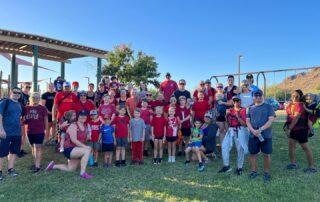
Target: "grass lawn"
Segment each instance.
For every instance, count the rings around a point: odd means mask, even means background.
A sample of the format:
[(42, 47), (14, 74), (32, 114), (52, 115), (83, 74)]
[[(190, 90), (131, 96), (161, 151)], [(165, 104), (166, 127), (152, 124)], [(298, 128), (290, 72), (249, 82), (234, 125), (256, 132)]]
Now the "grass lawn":
[[(253, 180), (248, 180), (249, 166), (247, 161), (245, 165), (245, 173), (240, 177), (232, 173), (220, 174), (216, 173), (222, 166), (221, 156), (216, 160), (210, 162), (206, 167), (204, 172), (200, 173), (196, 170), (197, 164), (195, 163), (186, 168), (183, 164), (185, 158), (178, 158), (178, 162), (171, 164), (164, 162), (158, 166), (154, 166), (151, 162), (151, 158), (146, 158), (144, 166), (129, 166), (122, 168), (113, 167), (106, 171), (101, 167), (88, 169), (89, 173), (96, 177), (90, 180), (85, 180), (78, 177), (78, 172), (70, 173), (65, 173), (58, 171), (47, 173), (43, 171), (35, 175), (28, 169), (32, 165), (30, 154), (18, 160), (15, 166), (20, 175), (13, 178), (7, 177), (4, 171), (5, 179), (0, 182), (0, 201), (320, 201), (319, 187), (320, 177), (320, 172), (313, 174), (306, 174), (301, 170), (307, 165), (305, 156), (301, 148), (297, 146), (297, 157), (300, 168), (294, 171), (289, 171), (285, 169), (288, 159), (287, 139), (281, 129), (282, 123), (274, 123), (272, 166), (271, 172), (272, 178), (270, 183), (264, 184), (262, 177), (262, 158), (259, 156), (259, 177)], [(67, 160), (60, 154), (54, 152), (52, 147), (45, 146), (44, 161), (45, 166), (52, 158), (60, 164)], [(316, 163), (319, 163), (320, 148), (318, 147), (320, 139), (319, 132), (310, 141)], [(233, 149), (231, 165), (234, 169), (236, 159)], [(127, 154), (127, 163), (130, 158)], [(102, 161), (101, 157), (100, 166)]]

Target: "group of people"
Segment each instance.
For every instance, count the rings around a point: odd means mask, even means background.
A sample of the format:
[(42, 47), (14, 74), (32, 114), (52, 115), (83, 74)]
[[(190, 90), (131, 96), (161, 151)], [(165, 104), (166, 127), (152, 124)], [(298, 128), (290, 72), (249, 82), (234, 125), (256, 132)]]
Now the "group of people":
[[(68, 160), (68, 164), (57, 164), (51, 161), (46, 168), (46, 172), (52, 170), (75, 171), (80, 163), (80, 177), (87, 179), (94, 177), (86, 172), (87, 164), (92, 160), (91, 166), (98, 166), (99, 153), (104, 153), (103, 167), (107, 169), (113, 164), (113, 153), (115, 153), (115, 167), (121, 167), (126, 166), (126, 152), (130, 147), (132, 155), (131, 165), (144, 165), (143, 157), (153, 153), (152, 164), (157, 165), (162, 164), (164, 151), (168, 154), (168, 163), (176, 163), (176, 156), (185, 156), (185, 166), (189, 165), (192, 160), (198, 162), (198, 171), (203, 171), (210, 157), (215, 157), (218, 149), (221, 150), (223, 165), (219, 173), (231, 172), (230, 152), (234, 144), (237, 152), (237, 161), (235, 173), (241, 176), (246, 154), (250, 156), (250, 170), (249, 179), (258, 177), (256, 155), (262, 151), (264, 163), (263, 179), (268, 182), (271, 178), (270, 173), (270, 156), (272, 152), (272, 126), (275, 116), (272, 106), (264, 102), (263, 92), (253, 84), (253, 75), (248, 74), (239, 87), (234, 86), (234, 76), (228, 76), (228, 85), (224, 87), (221, 82), (212, 88), (210, 80), (200, 81), (199, 85), (192, 94), (185, 88), (186, 82), (183, 78), (177, 83), (171, 79), (171, 74), (167, 73), (166, 78), (161, 84), (156, 96), (147, 89), (146, 83), (141, 82), (137, 89), (132, 83), (126, 84), (118, 81), (116, 77), (104, 76), (95, 92), (93, 83), (89, 83), (87, 91), (79, 90), (79, 82), (68, 82), (59, 77), (55, 82), (48, 85), (48, 91), (41, 95), (35, 91), (29, 97), (30, 83), (25, 83), (22, 89), (15, 87), (11, 89), (10, 99), (5, 99), (0, 102), (0, 180), (3, 179), (2, 167), (4, 158), (8, 156), (8, 176), (17, 176), (14, 167), (16, 155), (22, 156), (26, 153), (22, 149), (26, 135), (30, 145), (34, 162), (32, 168), (33, 172), (41, 171), (42, 149), (43, 143), (52, 144), (52, 139), (58, 143), (57, 148)], [(310, 98), (303, 95), (302, 90), (297, 90), (292, 93), (292, 101), (287, 108), (288, 118), (284, 128), (289, 139), (289, 149), (290, 163), (286, 168), (291, 169), (298, 168), (295, 151), (298, 142), (307, 155), (308, 167), (303, 171), (312, 173), (317, 171), (311, 150), (308, 144), (308, 136), (313, 133), (312, 126), (317, 118), (311, 101), (303, 102), (303, 98)]]

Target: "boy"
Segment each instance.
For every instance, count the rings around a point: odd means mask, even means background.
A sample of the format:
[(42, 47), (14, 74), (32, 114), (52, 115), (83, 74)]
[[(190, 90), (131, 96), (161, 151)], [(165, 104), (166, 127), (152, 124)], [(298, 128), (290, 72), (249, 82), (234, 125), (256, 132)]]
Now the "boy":
[(104, 152), (104, 166), (102, 167), (106, 168), (110, 167), (112, 164), (112, 159), (114, 147), (115, 144), (116, 146), (115, 137), (114, 128), (111, 124), (111, 120), (108, 116), (104, 117), (104, 122), (101, 126), (100, 129), (99, 142), (102, 143), (102, 152)]
[(131, 164), (133, 165), (137, 163), (137, 159), (139, 159), (138, 163), (141, 165), (143, 164), (143, 157), (142, 153), (143, 149), (143, 143), (145, 139), (145, 130), (146, 126), (145, 123), (141, 117), (140, 119), (141, 112), (139, 108), (136, 108), (134, 112), (134, 118), (130, 120), (130, 140), (132, 143), (132, 162)]
[(144, 150), (143, 152), (144, 156), (148, 156), (148, 141), (152, 140), (151, 139), (151, 126), (150, 128), (152, 118), (152, 114), (148, 108), (148, 100), (146, 99), (142, 99), (141, 106), (141, 111), (140, 109), (141, 117), (144, 121), (146, 126), (145, 129), (145, 137), (144, 146)]

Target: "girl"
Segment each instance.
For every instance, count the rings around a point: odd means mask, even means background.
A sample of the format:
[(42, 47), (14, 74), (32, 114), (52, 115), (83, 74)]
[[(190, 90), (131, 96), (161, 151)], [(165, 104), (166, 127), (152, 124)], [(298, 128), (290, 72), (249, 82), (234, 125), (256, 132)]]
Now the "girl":
[(101, 122), (102, 120), (103, 122), (103, 118), (107, 116), (112, 119), (110, 120), (113, 121), (115, 117), (116, 111), (115, 105), (111, 104), (110, 96), (106, 94), (103, 97), (103, 102), (104, 100), (103, 104), (100, 105), (98, 110)]
[(95, 167), (99, 165), (97, 164), (100, 146), (98, 142), (99, 138), (100, 125), (102, 124), (102, 123), (99, 118), (98, 113), (96, 110), (91, 110), (90, 113), (90, 118), (91, 118), (89, 122), (87, 123), (90, 125), (91, 131), (91, 137), (89, 142), (91, 146), (94, 160), (94, 163), (95, 164), (91, 165)]
[[(151, 125), (151, 130), (152, 138), (154, 142), (154, 155), (153, 164), (161, 164), (163, 153), (163, 143), (165, 139), (166, 133), (166, 129), (167, 123), (166, 119), (162, 116), (163, 112), (163, 111), (162, 107), (156, 107), (155, 110), (156, 115), (153, 117)], [(159, 154), (159, 158), (158, 156)]]
[(70, 110), (70, 111), (65, 112), (64, 117), (61, 119), (59, 125), (60, 123), (60, 146), (59, 150), (60, 152), (64, 152), (64, 144), (65, 140), (66, 132), (70, 124), (74, 123), (75, 122), (77, 118), (76, 113), (74, 110)]
[(170, 162), (174, 163), (175, 161), (175, 157), (176, 145), (178, 126), (179, 122), (177, 118), (175, 116), (175, 108), (171, 107), (169, 109), (169, 114), (167, 128), (166, 139), (168, 143), (168, 160), (169, 164)]
[(191, 133), (191, 115), (190, 108), (186, 106), (186, 103), (187, 101), (185, 96), (180, 96), (179, 99), (180, 106), (178, 107), (177, 112), (177, 118), (178, 118), (181, 131), (183, 139), (183, 140), (184, 141), (180, 141), (179, 148), (178, 156), (182, 156), (182, 143), (184, 142), (187, 146), (189, 141)]
[(104, 166), (102, 167), (106, 168), (110, 167), (112, 164), (112, 159), (114, 147), (115, 144), (116, 146), (115, 137), (114, 128), (111, 124), (111, 119), (108, 117), (104, 117), (104, 123), (101, 125), (100, 130), (99, 141), (102, 145), (102, 152), (104, 152)]

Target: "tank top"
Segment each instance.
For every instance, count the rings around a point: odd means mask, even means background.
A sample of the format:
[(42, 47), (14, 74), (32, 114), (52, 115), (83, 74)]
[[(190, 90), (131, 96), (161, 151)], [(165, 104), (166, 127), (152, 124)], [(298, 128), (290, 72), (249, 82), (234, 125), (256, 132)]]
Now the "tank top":
[[(79, 123), (76, 123), (77, 129), (77, 138), (80, 142), (84, 144), (86, 142), (87, 134), (87, 127), (88, 126), (84, 125), (84, 130), (81, 130), (78, 124)], [(64, 148), (77, 147), (77, 145), (76, 145), (71, 141), (70, 134), (67, 132), (66, 134)]]

